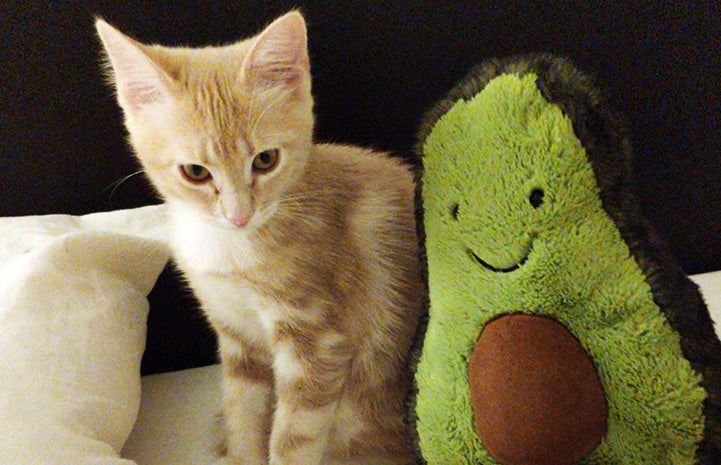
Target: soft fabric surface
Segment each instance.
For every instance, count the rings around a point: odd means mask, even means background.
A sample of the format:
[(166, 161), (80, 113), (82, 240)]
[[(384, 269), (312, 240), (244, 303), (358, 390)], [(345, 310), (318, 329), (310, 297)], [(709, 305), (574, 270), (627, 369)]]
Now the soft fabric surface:
[(143, 393), (137, 422), (121, 453), (122, 457), (134, 460), (141, 465), (209, 465), (218, 459), (218, 449), (220, 437), (218, 415), (222, 411), (221, 378), (221, 366), (218, 364), (199, 368), (147, 376), (142, 378), (142, 389)]
[[(586, 150), (574, 133), (574, 124), (558, 105), (549, 103), (538, 89), (539, 77), (532, 73), (520, 76), (511, 73), (493, 78), (475, 97), (457, 100), (435, 123), (424, 142), (423, 201), (430, 296), (429, 324), (418, 369), (418, 426), (421, 448), (429, 464), (496, 464), (475, 431), (468, 376), (468, 357), (485, 325), (501, 315), (519, 313), (553, 317), (574, 335), (594, 361), (608, 400), (608, 431), (600, 445), (583, 463), (604, 465), (628, 463), (692, 464), (704, 431), (703, 402), (707, 395), (700, 383), (700, 376), (683, 355), (679, 336), (656, 303), (647, 279), (602, 203), (600, 190)], [(520, 459), (514, 463), (542, 463), (535, 454), (533, 460)]]
[(134, 424), (140, 400), (139, 366), (144, 346), (148, 304), (145, 298), (170, 256), (164, 245), (163, 207), (148, 207), (140, 209), (97, 214), (81, 217), (59, 216), (0, 218), (0, 425), (0, 463), (18, 465), (132, 464), (118, 455)]

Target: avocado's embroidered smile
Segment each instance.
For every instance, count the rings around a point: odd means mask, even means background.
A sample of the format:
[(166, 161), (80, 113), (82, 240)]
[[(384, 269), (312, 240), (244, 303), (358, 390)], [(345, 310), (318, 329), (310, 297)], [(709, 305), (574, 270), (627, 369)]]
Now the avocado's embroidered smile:
[(507, 267), (500, 267), (494, 266), (490, 264), (482, 259), (474, 252), (469, 248), (467, 250), (468, 254), (478, 263), (485, 268), (493, 272), (500, 273), (507, 273), (512, 272), (524, 265), (528, 258), (533, 248), (533, 239), (531, 239), (528, 244), (525, 248), (525, 252), (520, 260), (513, 264)]

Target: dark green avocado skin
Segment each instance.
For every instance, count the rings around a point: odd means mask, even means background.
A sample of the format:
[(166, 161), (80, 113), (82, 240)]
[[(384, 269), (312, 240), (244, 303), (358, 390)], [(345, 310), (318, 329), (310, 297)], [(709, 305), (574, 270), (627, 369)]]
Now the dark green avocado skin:
[[(469, 100), (478, 93), (496, 76), (512, 73), (521, 76), (532, 73), (539, 77), (536, 82), (544, 98), (560, 107), (573, 123), (574, 132), (585, 148), (599, 187), (603, 207), (618, 229), (651, 288), (654, 301), (679, 336), (683, 354), (695, 371), (702, 376), (701, 384), (707, 394), (703, 409), (705, 419), (704, 436), (698, 447), (696, 461), (698, 465), (721, 465), (721, 343), (716, 335), (708, 310), (698, 289), (676, 262), (667, 245), (643, 216), (636, 193), (636, 182), (633, 175), (631, 145), (628, 127), (619, 115), (610, 108), (591, 78), (580, 71), (566, 59), (548, 54), (527, 55), (487, 61), (471, 69), (467, 76), (450, 91), (448, 95), (427, 113), (419, 132), (416, 151), (420, 156), (422, 144), (438, 120), (459, 100)], [(422, 166), (417, 171), (416, 212), (422, 262), (426, 267), (423, 227), (422, 188)], [(410, 365), (413, 370), (421, 353), (428, 315), (419, 327)], [(413, 392), (409, 400), (411, 413), (410, 424), (415, 437), (415, 396)]]

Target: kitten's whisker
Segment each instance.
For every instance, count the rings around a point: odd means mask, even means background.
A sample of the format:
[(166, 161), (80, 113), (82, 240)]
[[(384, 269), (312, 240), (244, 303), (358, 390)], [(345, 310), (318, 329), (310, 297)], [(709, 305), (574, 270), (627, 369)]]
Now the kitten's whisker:
[(277, 92), (277, 97), (268, 104), (261, 112), (253, 122), (252, 128), (248, 135), (251, 137), (254, 135), (257, 128), (265, 114), (278, 103), (287, 97), (291, 92), (291, 91), (287, 89), (281, 92)]
[(252, 115), (254, 111), (255, 104), (257, 91), (257, 87), (255, 78), (253, 76), (252, 81), (254, 83), (252, 91), (250, 93), (250, 100), (248, 112), (248, 118), (246, 118), (246, 135), (250, 136), (250, 131), (252, 126), (251, 121), (250, 115)]
[(291, 131), (277, 132), (273, 132), (267, 131), (269, 132), (264, 132), (263, 134), (265, 138), (282, 138), (291, 139), (295, 137), (296, 133)]
[(315, 199), (322, 200), (327, 197), (329, 191), (321, 190), (316, 190), (316, 191), (294, 192), (296, 193), (285, 194), (279, 198), (279, 202), (298, 200)]
[(246, 120), (246, 134), (249, 138), (255, 130), (257, 125), (253, 116), (255, 111), (256, 106), (256, 102), (261, 98), (261, 94), (269, 92), (266, 90), (259, 90), (256, 79), (253, 79), (254, 85), (251, 94), (251, 103)]
[(312, 196), (307, 197), (299, 197), (287, 199), (282, 199), (278, 201), (278, 207), (285, 207), (304, 206), (308, 205), (312, 206), (317, 205), (325, 205), (326, 203), (323, 198), (319, 196), (316, 197)]
[(126, 176), (125, 176), (119, 180), (114, 182), (105, 188), (102, 192), (108, 192), (106, 191), (111, 190), (108, 198), (108, 202), (111, 203), (115, 193), (121, 185), (130, 179), (140, 174), (146, 173), (144, 169), (141, 169)]

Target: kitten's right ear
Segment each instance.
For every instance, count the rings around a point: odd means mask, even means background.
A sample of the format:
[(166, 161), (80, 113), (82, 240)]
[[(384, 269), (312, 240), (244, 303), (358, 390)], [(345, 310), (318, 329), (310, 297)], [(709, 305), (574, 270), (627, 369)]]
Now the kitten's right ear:
[(166, 102), (170, 98), (172, 81), (170, 77), (151, 59), (147, 52), (147, 47), (125, 35), (102, 19), (97, 19), (96, 28), (108, 58), (110, 73), (116, 87), (119, 103), (126, 112), (134, 113), (149, 106)]
[(244, 82), (253, 84), (260, 83), (272, 87), (280, 85), (295, 86), (308, 80), (310, 74), (307, 44), (307, 35), (305, 21), (299, 12), (293, 11), (277, 19), (255, 38), (255, 42), (245, 58), (241, 72), (241, 78)]

